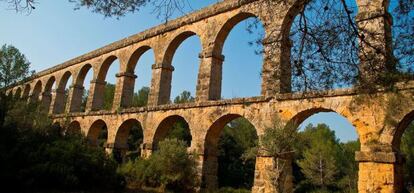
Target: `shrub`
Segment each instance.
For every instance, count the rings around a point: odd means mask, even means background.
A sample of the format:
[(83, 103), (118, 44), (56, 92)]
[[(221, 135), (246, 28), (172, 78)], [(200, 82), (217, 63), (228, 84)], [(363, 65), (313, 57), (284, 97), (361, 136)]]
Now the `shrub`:
[(188, 192), (194, 191), (198, 184), (195, 160), (187, 153), (186, 143), (183, 141), (175, 139), (167, 139), (159, 143), (159, 150), (155, 152), (147, 159), (138, 159), (134, 161), (130, 161), (122, 165), (118, 170), (121, 175), (124, 175), (129, 188), (142, 189), (149, 188), (147, 187), (157, 188), (161, 191)]
[[(2, 188), (6, 190), (21, 191), (53, 190), (60, 191), (68, 191), (89, 190), (93, 189), (100, 190), (116, 189), (122, 185), (122, 178), (116, 174), (117, 165), (105, 152), (103, 148), (95, 148), (88, 146), (85, 139), (80, 135), (70, 135), (62, 136), (60, 127), (51, 124), (46, 113), (40, 111), (36, 104), (27, 104), (24, 102), (17, 102), (7, 114), (4, 124), (0, 126), (0, 180), (3, 184)], [(93, 184), (99, 184), (99, 186), (93, 186)]]
[(246, 189), (236, 189), (229, 187), (223, 187), (225, 188), (221, 188), (215, 193), (249, 193), (252, 192)]

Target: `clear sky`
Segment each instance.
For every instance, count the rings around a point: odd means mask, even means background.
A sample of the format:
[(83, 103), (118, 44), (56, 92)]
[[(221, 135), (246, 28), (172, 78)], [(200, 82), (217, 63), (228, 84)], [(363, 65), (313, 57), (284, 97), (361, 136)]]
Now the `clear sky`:
[[(0, 44), (11, 44), (18, 48), (31, 62), (32, 70), (40, 71), (116, 41), (162, 23), (163, 21), (156, 18), (149, 7), (142, 9), (139, 13), (129, 14), (118, 19), (114, 18), (106, 18), (87, 9), (73, 10), (74, 5), (65, 0), (40, 0), (32, 14), (18, 13), (7, 9), (7, 5), (1, 0), (0, 5)], [(246, 30), (248, 20), (237, 25), (231, 32), (225, 43), (223, 54), (225, 58), (223, 69), (222, 97), (227, 98), (256, 96), (260, 95), (261, 80), (260, 75), (262, 60), (262, 56), (254, 53), (256, 47), (251, 47), (248, 43), (255, 40), (257, 33), (263, 33), (263, 28), (259, 26), (256, 33), (249, 34)], [(199, 61), (198, 55), (201, 50), (199, 37), (193, 36), (184, 41), (177, 50), (172, 64), (176, 69), (173, 74), (171, 99), (187, 89), (194, 95), (195, 91)], [(342, 141), (356, 139), (356, 132), (353, 126), (344, 118), (334, 113), (319, 113), (306, 120), (302, 125), (310, 123), (316, 124), (323, 122), (328, 124)], [(140, 59), (136, 68), (136, 73), (138, 77), (136, 81), (136, 91), (143, 86), (149, 86), (151, 78), (151, 66), (154, 62), (152, 50), (148, 50)], [(114, 62), (111, 66), (107, 76), (107, 82), (115, 84), (115, 75), (119, 69), (118, 63)], [(216, 0), (196, 0), (192, 5), (193, 9), (198, 9), (218, 1)], [(91, 79), (91, 72), (89, 72), (84, 86), (87, 90)]]

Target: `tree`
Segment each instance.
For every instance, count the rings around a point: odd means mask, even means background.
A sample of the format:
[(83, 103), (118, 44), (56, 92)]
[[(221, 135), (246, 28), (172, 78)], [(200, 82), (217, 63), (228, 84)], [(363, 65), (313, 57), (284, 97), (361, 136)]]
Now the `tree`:
[(115, 90), (115, 85), (109, 83), (105, 85), (104, 96), (103, 95), (104, 99), (103, 109), (108, 110), (110, 110), (112, 107), (113, 102), (114, 98)]
[(133, 102), (132, 101), (132, 106), (137, 107), (142, 107), (147, 105), (148, 101), (149, 94), (150, 88), (148, 87), (143, 87), (137, 92), (139, 93), (134, 93)]
[[(78, 134), (70, 134), (62, 136), (62, 128), (56, 125), (52, 125), (52, 122), (44, 111), (38, 110), (40, 105), (35, 102), (27, 104), (25, 101), (12, 101), (12, 107), (7, 112), (5, 124), (0, 125), (0, 171), (1, 169), (0, 177), (4, 191), (9, 192), (15, 191), (20, 192), (34, 191), (39, 192), (52, 189), (59, 192), (73, 191), (96, 190), (112, 190), (121, 186), (120, 176), (116, 175), (116, 163), (106, 155), (104, 149), (90, 147), (82, 136)], [(91, 187), (90, 184), (100, 184), (103, 186), (95, 187)], [(0, 109), (1, 112), (6, 109)]]
[[(292, 71), (292, 83), (293, 91), (300, 91), (323, 90), (344, 87), (357, 86), (362, 91), (371, 91), (377, 84), (391, 88), (395, 82), (413, 78), (414, 66), (414, 39), (412, 35), (414, 31), (414, 2), (410, 0), (402, 0), (391, 2), (391, 13), (394, 18), (391, 37), (388, 47), (395, 49), (390, 53), (372, 42), (376, 40), (382, 41), (383, 37), (376, 35), (377, 32), (371, 32), (359, 30), (355, 19), (357, 12), (357, 7), (346, 0), (307, 0), (299, 9), (299, 13), (293, 23), (289, 39), (282, 41), (293, 41), (290, 59)], [(98, 0), (68, 0), (74, 3), (76, 9), (83, 7), (88, 8), (107, 17), (123, 17), (126, 13), (138, 11), (148, 4), (152, 5), (154, 13), (167, 21), (175, 12), (186, 13), (186, 8), (191, 8), (191, 4), (185, 0), (173, 0), (169, 1), (155, 0), (114, 0), (110, 1)], [(34, 8), (35, 0), (12, 0), (8, 3), (18, 11), (30, 11)], [(285, 0), (263, 0), (259, 8), (267, 10), (277, 4), (286, 3)], [(256, 41), (251, 43), (258, 45), (258, 53), (263, 53), (262, 42), (263, 36), (259, 35)], [(384, 68), (378, 68), (379, 61), (377, 56), (386, 58)], [(379, 75), (369, 79), (363, 75), (363, 71)], [(251, 33), (257, 25), (251, 24), (247, 28)], [(361, 56), (364, 58), (364, 69), (359, 65)], [(275, 16), (274, 20), (279, 19), (274, 13), (271, 17)], [(360, 49), (360, 44), (368, 49)], [(275, 50), (279, 49), (275, 43)]]
[(193, 192), (198, 184), (197, 178), (196, 164), (194, 158), (189, 155), (185, 142), (177, 139), (167, 139), (159, 143), (159, 151), (154, 152), (148, 159), (138, 159), (122, 165), (119, 170), (126, 178), (129, 187), (141, 189), (148, 187), (156, 188), (165, 193), (167, 189), (174, 192)]
[(405, 188), (408, 192), (412, 192), (414, 189), (414, 169), (413, 171), (414, 165), (414, 122), (410, 124), (410, 125), (405, 131), (402, 138), (400, 147), (401, 151), (405, 156), (406, 160), (404, 167), (404, 178)]
[(0, 50), (0, 88), (4, 88), (24, 79), (34, 73), (29, 70), (30, 66), (30, 62), (26, 58), (15, 46), (9, 45), (4, 44)]
[(220, 136), (218, 148), (219, 153), (218, 158), (218, 179), (219, 187), (228, 187), (250, 189), (253, 185), (255, 166), (255, 157), (253, 156), (247, 158), (245, 155), (248, 150), (252, 148), (257, 148), (258, 139), (255, 128), (250, 122), (243, 118), (235, 119), (225, 126)]
[(328, 186), (334, 185), (337, 173), (338, 167), (337, 169), (337, 164), (335, 156), (332, 151), (332, 147), (325, 147), (320, 144), (316, 144), (304, 152), (304, 159), (299, 161), (298, 163), (301, 168), (303, 172), (311, 184), (321, 188), (323, 190), (327, 190)]
[(183, 91), (181, 94), (174, 99), (174, 103), (177, 104), (192, 102), (195, 100), (194, 97), (192, 97), (190, 92), (188, 91)]
[(359, 140), (355, 141), (349, 141), (345, 143), (341, 143), (340, 146), (342, 151), (342, 155), (339, 160), (340, 164), (339, 163), (341, 177), (338, 183), (338, 187), (344, 191), (352, 193), (357, 192), (358, 172), (358, 162), (355, 161), (355, 152), (360, 150), (360, 144)]
[(168, 139), (175, 139), (180, 140), (185, 142), (188, 147), (191, 145), (192, 136), (191, 135), (189, 127), (186, 121), (184, 120), (177, 120), (168, 131), (166, 137)]
[(294, 153), (294, 145), (297, 141), (299, 136), (297, 130), (298, 126), (293, 122), (285, 124), (278, 118), (274, 122), (272, 127), (266, 129), (263, 135), (259, 136), (259, 144), (257, 148), (253, 148), (245, 154), (245, 158), (252, 157), (256, 157), (256, 153), (261, 153), (265, 154), (269, 156), (273, 159), (275, 164), (273, 168), (269, 168), (270, 175), (272, 180), (272, 183), (277, 190), (277, 192), (284, 192), (285, 190), (284, 183), (286, 179), (287, 175), (286, 171), (288, 167), (291, 163), (292, 156)]
[(326, 124), (319, 124), (315, 126), (310, 124), (306, 126), (304, 131), (300, 133), (300, 142), (296, 152), (299, 154), (298, 159), (296, 162), (300, 168), (300, 171), (304, 177), (299, 182), (298, 192), (309, 192), (309, 189), (325, 192), (357, 192), (357, 175), (358, 169), (357, 164), (354, 160), (355, 151), (359, 150), (359, 141), (350, 141), (346, 143), (340, 143), (335, 134)]
[[(153, 12), (159, 17), (163, 17), (161, 18), (167, 20), (176, 12), (182, 13), (187, 6), (190, 6), (187, 0), (174, 0), (170, 1), (156, 0), (113, 0), (109, 1), (105, 0), (67, 0), (70, 2), (75, 4), (75, 10), (79, 9), (83, 7), (90, 9), (94, 12), (104, 15), (106, 17), (120, 17), (124, 16), (128, 13), (132, 13), (140, 11), (140, 9), (150, 3), (153, 7)], [(1, 1), (7, 1), (9, 7), (19, 12), (24, 12), (31, 13), (35, 8), (37, 1), (35, 0), (0, 0)]]

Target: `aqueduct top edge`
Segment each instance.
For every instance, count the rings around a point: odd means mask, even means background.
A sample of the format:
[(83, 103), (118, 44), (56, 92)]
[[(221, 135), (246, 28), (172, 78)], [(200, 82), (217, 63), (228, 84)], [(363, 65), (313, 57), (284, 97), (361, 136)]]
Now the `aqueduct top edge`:
[(102, 47), (82, 55), (74, 58), (62, 63), (41, 71), (26, 79), (22, 81), (10, 86), (4, 89), (12, 88), (17, 85), (30, 81), (39, 77), (44, 76), (71, 66), (88, 60), (99, 56), (128, 46), (133, 44), (156, 36), (174, 30), (178, 28), (204, 19), (218, 14), (236, 9), (241, 6), (259, 0), (228, 0), (219, 2), (188, 14), (160, 25), (158, 25), (138, 33), (114, 42)]

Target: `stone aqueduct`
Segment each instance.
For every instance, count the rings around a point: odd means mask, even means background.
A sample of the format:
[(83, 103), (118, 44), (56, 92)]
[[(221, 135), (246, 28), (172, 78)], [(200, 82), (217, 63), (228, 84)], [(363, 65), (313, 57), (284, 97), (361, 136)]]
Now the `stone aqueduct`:
[[(217, 187), (217, 144), (221, 129), (234, 118), (243, 117), (247, 119), (255, 126), (258, 136), (271, 126), (277, 116), (286, 123), (293, 121), (300, 123), (308, 117), (319, 112), (335, 112), (347, 118), (355, 127), (361, 143), (361, 150), (355, 153), (359, 166), (358, 192), (400, 192), (402, 185), (402, 169), (403, 159), (399, 151), (400, 138), (405, 128), (414, 118), (414, 82), (397, 85), (397, 92), (380, 91), (371, 95), (358, 94), (354, 89), (336, 90), (304, 95), (291, 92), (290, 44), (289, 33), (292, 21), (306, 0), (289, 0), (284, 3), (272, 3), (260, 0), (227, 0), (116, 42), (36, 74), (27, 80), (7, 89), (6, 94), (30, 100), (38, 100), (49, 109), (50, 114), (56, 122), (69, 122), (71, 127), (81, 129), (91, 142), (96, 141), (99, 132), (105, 125), (108, 129), (107, 150), (125, 147), (131, 125), (140, 124), (143, 128), (144, 142), (141, 146), (143, 156), (150, 154), (155, 144), (164, 137), (170, 124), (179, 119), (183, 119), (188, 123), (192, 137), (190, 149), (198, 159), (200, 176), (202, 176), (202, 188), (213, 189)], [(248, 17), (257, 17), (264, 25), (265, 29), (261, 93), (258, 97), (221, 100), (222, 63), (224, 59), (221, 53), (224, 42), (232, 27)], [(168, 104), (174, 67), (171, 65), (173, 54), (182, 41), (193, 35), (200, 36), (203, 51), (199, 54), (200, 60), (195, 102), (184, 104)], [(390, 35), (391, 19), (387, 10), (388, 0), (357, 0), (359, 11), (357, 19), (360, 30), (371, 32), (383, 37)], [(154, 50), (155, 62), (152, 66), (152, 77), (148, 107), (130, 108), (135, 78), (134, 72), (135, 66), (141, 55), (150, 48)], [(272, 159), (263, 155), (258, 155), (256, 159), (256, 167), (253, 192), (276, 192), (268, 173), (273, 164)], [(103, 100), (102, 94), (106, 83), (105, 78), (109, 67), (116, 58), (120, 60), (120, 70), (118, 74), (112, 110), (102, 110)], [(84, 80), (88, 70), (93, 70), (93, 79), (90, 84), (89, 95), (85, 112), (80, 112)], [(384, 52), (389, 52), (389, 43), (386, 38), (379, 39), (367, 38), (370, 43), (380, 46)], [(286, 178), (286, 192), (292, 192), (292, 178)], [(64, 92), (66, 83), (71, 84), (66, 106)], [(372, 51), (368, 46), (360, 44), (361, 50)], [(386, 59), (378, 56), (378, 65), (382, 65)], [(69, 76), (73, 76), (73, 82), (68, 83)], [(365, 59), (360, 57), (362, 67)]]

